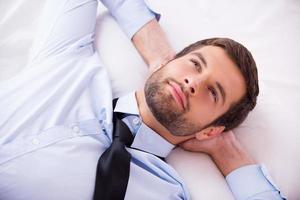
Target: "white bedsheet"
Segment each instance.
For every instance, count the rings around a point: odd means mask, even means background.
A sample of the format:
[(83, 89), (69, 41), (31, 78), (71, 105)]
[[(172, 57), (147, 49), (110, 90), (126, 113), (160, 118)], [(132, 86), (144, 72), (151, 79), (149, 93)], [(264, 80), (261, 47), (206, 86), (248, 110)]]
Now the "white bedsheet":
[[(300, 121), (300, 21), (300, 1), (294, 0), (237, 1), (233, 0), (220, 1), (214, 0), (167, 0), (163, 1), (151, 0), (150, 4), (162, 14), (161, 23), (175, 49), (179, 50), (194, 41), (210, 37), (231, 37), (244, 44), (251, 50), (257, 62), (259, 71), (260, 91), (258, 105), (245, 122), (235, 130), (238, 137), (258, 162), (266, 165), (275, 182), (289, 200), (295, 200), (300, 199), (300, 173), (296, 170), (300, 169), (300, 133), (298, 125)], [(20, 71), (25, 66), (36, 31), (37, 23), (45, 1), (37, 0), (14, 0), (8, 1), (0, 0), (0, 81), (10, 78)], [(101, 5), (97, 27), (96, 45), (102, 59), (109, 71), (113, 81), (114, 95), (118, 96), (137, 87), (141, 87), (144, 79), (147, 75), (147, 68), (131, 44)], [(234, 199), (224, 179), (208, 156), (202, 154), (190, 153), (175, 148), (167, 160), (181, 175), (185, 179), (193, 199), (229, 200)]]

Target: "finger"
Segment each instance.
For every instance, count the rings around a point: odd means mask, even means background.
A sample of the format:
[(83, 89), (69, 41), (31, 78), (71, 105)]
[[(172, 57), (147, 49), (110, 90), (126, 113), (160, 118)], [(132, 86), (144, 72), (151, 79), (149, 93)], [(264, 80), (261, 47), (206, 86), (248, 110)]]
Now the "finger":
[(201, 151), (201, 146), (202, 142), (196, 139), (191, 139), (189, 140), (184, 142), (178, 145), (182, 148), (189, 151)]

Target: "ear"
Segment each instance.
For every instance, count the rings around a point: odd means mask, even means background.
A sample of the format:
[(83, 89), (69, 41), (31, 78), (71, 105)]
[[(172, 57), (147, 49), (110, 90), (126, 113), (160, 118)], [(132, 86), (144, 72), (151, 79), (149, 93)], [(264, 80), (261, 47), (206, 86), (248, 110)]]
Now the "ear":
[(195, 134), (196, 139), (201, 140), (211, 139), (212, 138), (217, 136), (222, 133), (225, 129), (225, 126), (212, 126), (208, 127)]

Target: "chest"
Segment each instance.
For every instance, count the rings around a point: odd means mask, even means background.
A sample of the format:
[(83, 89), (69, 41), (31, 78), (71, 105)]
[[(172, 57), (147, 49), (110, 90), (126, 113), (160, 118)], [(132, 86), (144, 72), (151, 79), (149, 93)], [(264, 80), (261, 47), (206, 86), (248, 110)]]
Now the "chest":
[[(95, 61), (93, 57), (83, 59), (68, 59), (68, 61), (58, 59), (53, 61), (46, 61), (38, 66), (22, 73), (13, 79), (0, 85), (0, 145), (26, 135), (36, 135), (43, 131), (59, 125), (67, 124), (73, 122), (78, 122), (83, 120), (104, 118), (110, 122), (111, 115), (111, 91), (110, 82), (107, 74), (103, 67)], [(105, 115), (101, 112), (105, 109)]]

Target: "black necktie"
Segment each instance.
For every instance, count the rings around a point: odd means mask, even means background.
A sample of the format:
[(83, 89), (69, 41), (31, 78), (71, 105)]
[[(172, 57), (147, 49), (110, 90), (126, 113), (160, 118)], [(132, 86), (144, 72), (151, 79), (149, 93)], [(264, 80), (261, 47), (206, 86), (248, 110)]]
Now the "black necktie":
[(119, 116), (120, 113), (114, 113), (113, 118), (113, 141), (111, 145), (101, 156), (98, 161), (96, 177), (95, 189), (94, 194), (94, 200), (123, 200), (125, 196), (129, 177), (131, 156), (129, 152), (125, 149), (125, 145), (130, 146), (133, 140), (133, 136), (126, 124), (123, 122)]

